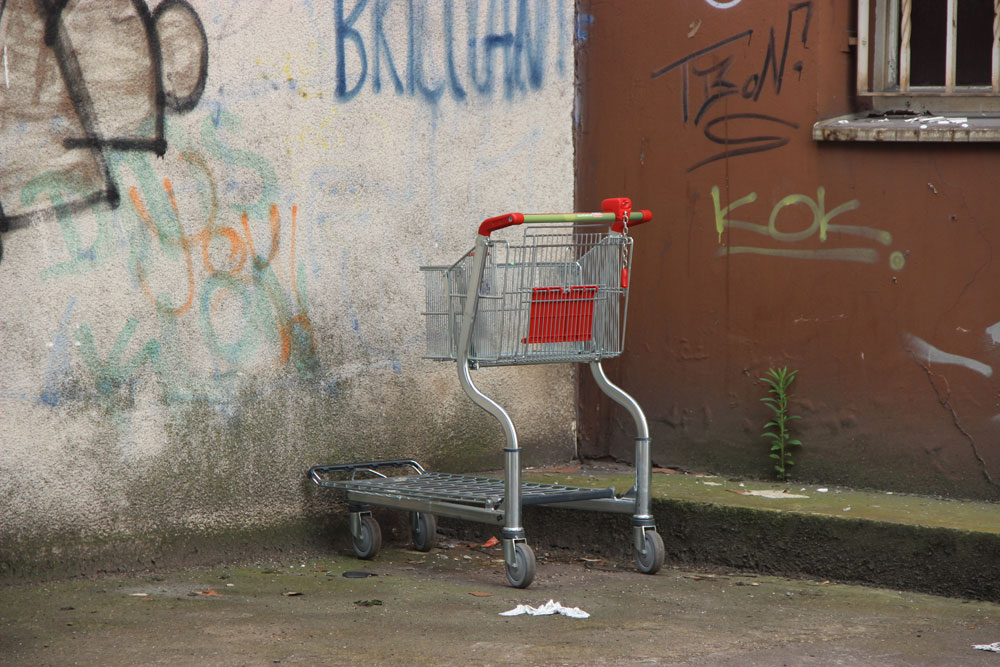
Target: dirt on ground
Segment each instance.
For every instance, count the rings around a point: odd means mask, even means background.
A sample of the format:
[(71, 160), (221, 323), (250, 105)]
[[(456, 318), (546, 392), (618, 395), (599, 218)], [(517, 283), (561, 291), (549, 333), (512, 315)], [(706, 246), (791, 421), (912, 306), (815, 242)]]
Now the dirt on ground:
[[(999, 665), (1000, 655), (972, 648), (1000, 640), (1000, 605), (812, 580), (796, 580), (723, 570), (699, 571), (666, 566), (658, 575), (641, 575), (626, 562), (607, 559), (599, 554), (538, 551), (538, 574), (531, 588), (520, 590), (507, 587), (500, 548), (453, 538), (427, 554), (390, 545), (373, 561), (360, 561), (345, 552), (289, 556), (279, 562), (149, 572), (141, 575), (95, 577), (35, 584), (19, 583), (0, 588), (0, 663), (15, 665), (133, 665), (140, 664), (263, 665), (267, 664), (412, 665)], [(550, 600), (588, 612), (590, 617), (500, 615), (522, 604), (538, 606)]]

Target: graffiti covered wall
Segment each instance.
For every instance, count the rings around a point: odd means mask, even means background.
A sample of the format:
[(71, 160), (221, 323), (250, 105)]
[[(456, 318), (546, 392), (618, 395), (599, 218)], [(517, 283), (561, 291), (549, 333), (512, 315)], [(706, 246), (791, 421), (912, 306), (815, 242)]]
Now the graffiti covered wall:
[[(418, 266), (455, 262), (470, 246), (477, 221), (506, 211), (569, 209), (572, 205), (573, 3), (568, 0), (340, 0), (272, 3), (225, 0), (57, 0), (0, 1), (0, 333), (0, 430), (1, 572), (33, 567), (90, 549), (97, 557), (110, 545), (141, 560), (148, 544), (169, 544), (174, 535), (283, 525), (329, 509), (303, 482), (306, 467), (319, 463), (409, 456), (445, 470), (500, 468), (502, 436), (494, 423), (460, 394), (453, 365), (424, 361), (423, 285)], [(574, 453), (574, 391), (570, 369), (554, 366), (483, 372), (476, 378), (508, 406), (519, 426), (529, 461), (565, 460)]]
[[(587, 27), (587, 40), (581, 49), (580, 76), (583, 91), (620, 90), (620, 96), (584, 93), (578, 117), (578, 204), (586, 205), (586, 193), (617, 185), (657, 212), (660, 224), (636, 231), (628, 347), (616, 370), (624, 386), (635, 387), (652, 423), (657, 464), (767, 478), (774, 475), (762, 431), (771, 414), (759, 399), (767, 394), (761, 379), (772, 366), (798, 369), (792, 406), (797, 437), (805, 443), (795, 458), (794, 480), (1000, 499), (1000, 355), (992, 248), (998, 240), (990, 175), (1000, 166), (994, 145), (941, 145), (813, 141), (813, 123), (864, 108), (854, 95), (854, 3), (829, 0), (685, 0), (668, 4), (649, 1), (629, 3), (627, 12), (600, 2), (581, 3), (579, 23)], [(583, 380), (580, 405), (583, 453), (630, 457), (628, 426), (603, 419), (599, 395)]]

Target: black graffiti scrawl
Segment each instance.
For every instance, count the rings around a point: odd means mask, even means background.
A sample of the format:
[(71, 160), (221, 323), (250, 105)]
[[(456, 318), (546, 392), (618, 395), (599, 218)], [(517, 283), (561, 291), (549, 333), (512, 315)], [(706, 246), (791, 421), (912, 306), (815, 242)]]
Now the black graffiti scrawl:
[[(719, 160), (777, 149), (790, 143), (789, 130), (798, 130), (798, 122), (752, 110), (767, 88), (775, 97), (780, 96), (787, 68), (802, 75), (804, 63), (801, 59), (790, 62), (790, 51), (797, 43), (800, 49), (808, 49), (808, 38), (813, 12), (813, 0), (804, 0), (788, 4), (783, 38), (776, 38), (775, 27), (771, 25), (767, 39), (753, 44), (754, 29), (748, 29), (692, 52), (652, 72), (651, 78), (656, 79), (677, 72), (682, 79), (681, 108), (682, 123), (686, 126), (693, 117), (693, 125), (701, 128), (704, 136), (711, 144), (722, 149), (688, 166), (688, 173)], [(758, 49), (761, 66), (748, 74), (735, 72), (734, 51)], [(726, 112), (710, 117), (718, 108), (718, 104), (727, 98), (737, 96), (743, 101), (732, 106), (749, 110)], [(755, 134), (746, 128), (758, 128), (764, 134)]]
[(167, 148), (164, 133), (165, 111), (184, 112), (195, 107), (206, 83), (208, 50), (203, 24), (194, 9), (185, 0), (164, 0), (152, 10), (143, 0), (0, 0), (0, 232), (40, 211), (51, 209), (71, 211), (101, 203), (115, 207), (122, 199), (109, 168), (108, 150), (143, 151), (163, 156)]

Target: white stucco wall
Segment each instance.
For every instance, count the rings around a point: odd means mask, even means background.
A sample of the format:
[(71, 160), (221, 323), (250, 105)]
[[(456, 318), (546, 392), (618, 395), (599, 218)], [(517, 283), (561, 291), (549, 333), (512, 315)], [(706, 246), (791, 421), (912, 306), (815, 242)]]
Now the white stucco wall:
[[(294, 521), (309, 509), (305, 469), (318, 463), (405, 456), (448, 470), (500, 468), (502, 437), (494, 422), (461, 394), (453, 365), (424, 361), (423, 286), (418, 266), (453, 262), (470, 246), (479, 219), (509, 211), (571, 210), (573, 198), (573, 0), (201, 0), (157, 6), (123, 0), (79, 0), (45, 22), (33, 0), (7, 0), (0, 16), (0, 204), (7, 222), (0, 273), (0, 573), (82, 544), (149, 539), (168, 542), (172, 532), (229, 530)], [(572, 370), (564, 365), (481, 371), (476, 379), (513, 414), (529, 461), (565, 460), (574, 450)], [(157, 132), (155, 41), (159, 41), (166, 104), (161, 137)]]

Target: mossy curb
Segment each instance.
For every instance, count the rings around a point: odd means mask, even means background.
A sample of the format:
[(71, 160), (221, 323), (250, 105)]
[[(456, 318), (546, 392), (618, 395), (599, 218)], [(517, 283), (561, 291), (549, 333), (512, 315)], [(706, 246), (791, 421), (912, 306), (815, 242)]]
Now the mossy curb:
[(653, 503), (658, 526), (664, 539), (668, 561), (680, 564), (710, 564), (784, 576), (806, 576), (956, 597), (994, 601), (1000, 600), (1000, 534), (845, 518), (657, 499)]
[(115, 534), (83, 540), (71, 535), (60, 535), (19, 544), (13, 540), (0, 547), (0, 582), (44, 580), (109, 573), (130, 573), (169, 568), (213, 565), (328, 550), (349, 543), (341, 536), (346, 520), (341, 517), (302, 519), (280, 525), (216, 531), (165, 529), (140, 535)]

